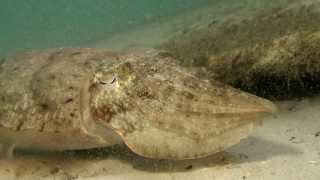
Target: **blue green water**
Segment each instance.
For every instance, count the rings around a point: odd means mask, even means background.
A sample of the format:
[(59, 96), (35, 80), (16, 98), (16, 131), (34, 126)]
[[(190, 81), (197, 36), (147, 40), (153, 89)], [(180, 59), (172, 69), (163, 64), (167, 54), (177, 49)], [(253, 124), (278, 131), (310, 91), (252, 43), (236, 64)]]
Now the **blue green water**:
[(11, 53), (32, 49), (83, 45), (87, 42), (92, 42), (106, 38), (116, 32), (126, 30), (143, 23), (147, 20), (155, 20), (159, 17), (169, 17), (174, 15), (181, 11), (203, 5), (211, 0), (2, 0), (0, 3), (0, 20), (1, 24), (0, 33), (0, 56)]

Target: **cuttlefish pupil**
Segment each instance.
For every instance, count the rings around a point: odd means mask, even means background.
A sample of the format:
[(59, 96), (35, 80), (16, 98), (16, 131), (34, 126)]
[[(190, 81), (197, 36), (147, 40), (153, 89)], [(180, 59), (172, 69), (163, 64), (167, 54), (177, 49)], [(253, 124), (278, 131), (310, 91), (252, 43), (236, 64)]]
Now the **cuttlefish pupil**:
[(112, 76), (114, 77), (109, 81), (103, 80), (99, 80), (99, 83), (105, 85), (109, 85), (113, 84), (117, 81), (117, 77), (116, 76)]

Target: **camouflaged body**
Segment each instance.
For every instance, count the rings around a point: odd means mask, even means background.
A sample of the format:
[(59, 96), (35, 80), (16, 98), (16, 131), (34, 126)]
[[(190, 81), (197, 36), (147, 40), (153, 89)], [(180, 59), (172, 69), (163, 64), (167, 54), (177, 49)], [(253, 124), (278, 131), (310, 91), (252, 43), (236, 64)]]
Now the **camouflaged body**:
[(43, 52), (33, 52), (7, 59), (1, 64), (0, 79), (0, 126), (16, 131), (29, 130), (44, 132), (59, 132), (68, 131), (71, 129), (80, 129), (84, 119), (81, 111), (89, 104), (84, 105), (81, 95), (87, 93), (90, 81), (93, 77), (95, 72), (103, 66), (107, 66), (120, 61), (118, 54), (112, 53), (102, 50), (76, 49), (57, 49)]
[(57, 49), (31, 53), (6, 59), (1, 65), (0, 78), (0, 144), (13, 144), (20, 148), (53, 150), (84, 149), (109, 146), (123, 141), (128, 147), (136, 153), (146, 157), (168, 159), (186, 159), (203, 157), (220, 151), (239, 142), (243, 138), (247, 137), (260, 119), (263, 114), (276, 111), (274, 105), (269, 101), (235, 89), (219, 82), (210, 83), (195, 77), (183, 68), (175, 64), (175, 60), (168, 53), (154, 51), (150, 51), (139, 54), (125, 54), (113, 53), (105, 50), (89, 49)]

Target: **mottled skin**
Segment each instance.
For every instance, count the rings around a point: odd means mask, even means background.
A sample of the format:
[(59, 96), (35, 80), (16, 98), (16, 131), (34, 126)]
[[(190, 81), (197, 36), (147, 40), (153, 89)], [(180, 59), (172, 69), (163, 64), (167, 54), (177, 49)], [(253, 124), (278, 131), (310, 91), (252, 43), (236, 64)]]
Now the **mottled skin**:
[(145, 157), (171, 159), (186, 159), (202, 157), (215, 153), (237, 143), (248, 135), (261, 116), (276, 110), (271, 102), (237, 90), (219, 83), (212, 84), (196, 78), (174, 63), (173, 59), (165, 53), (149, 52), (141, 54), (125, 54), (113, 53), (105, 50), (89, 49), (56, 49), (39, 52), (35, 52), (7, 59), (0, 65), (0, 143), (9, 155), (13, 146), (26, 149), (58, 150), (79, 149), (85, 149), (97, 147), (104, 147), (123, 142), (133, 151)]
[[(8, 59), (1, 65), (0, 78), (0, 112), (1, 140), (8, 144), (13, 144), (19, 148), (53, 150), (76, 149), (89, 148), (112, 144), (120, 140), (113, 131), (102, 127), (98, 127), (93, 123), (90, 122), (92, 119), (89, 112), (89, 87), (92, 85), (95, 74), (104, 66), (111, 66), (112, 63), (119, 63), (119, 55), (105, 51), (82, 49), (60, 49), (43, 52), (35, 52), (26, 54)], [(102, 131), (108, 136), (103, 139), (94, 133)]]

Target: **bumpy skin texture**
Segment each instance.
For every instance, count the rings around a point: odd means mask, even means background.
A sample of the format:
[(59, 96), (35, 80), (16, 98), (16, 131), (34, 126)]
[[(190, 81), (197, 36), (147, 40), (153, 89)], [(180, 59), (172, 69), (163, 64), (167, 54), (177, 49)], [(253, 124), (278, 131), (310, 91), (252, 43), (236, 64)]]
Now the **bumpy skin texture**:
[(148, 52), (141, 54), (123, 54), (111, 53), (105, 50), (85, 49), (60, 49), (43, 52), (33, 53), (7, 60), (1, 65), (0, 77), (1, 81), (0, 92), (0, 141), (7, 144), (12, 143), (19, 147), (24, 148), (57, 150), (72, 149), (85, 149), (93, 147), (103, 147), (124, 141), (127, 146), (138, 154), (152, 158), (177, 159), (186, 159), (202, 157), (215, 153), (237, 143), (248, 135), (262, 115), (276, 110), (271, 102), (234, 89), (218, 82), (212, 84), (194, 77), (175, 64), (173, 59), (165, 53), (159, 52)]
[(119, 61), (120, 55), (103, 50), (81, 49), (55, 49), (43, 52), (33, 52), (7, 59), (1, 64), (0, 79), (0, 125), (3, 129), (0, 133), (2, 136), (3, 141), (7, 141), (23, 148), (59, 149), (80, 149), (112, 144), (113, 141), (108, 142), (95, 135), (96, 128), (90, 116), (86, 112), (89, 104), (88, 95), (88, 91), (95, 73), (102, 66), (108, 66)]

